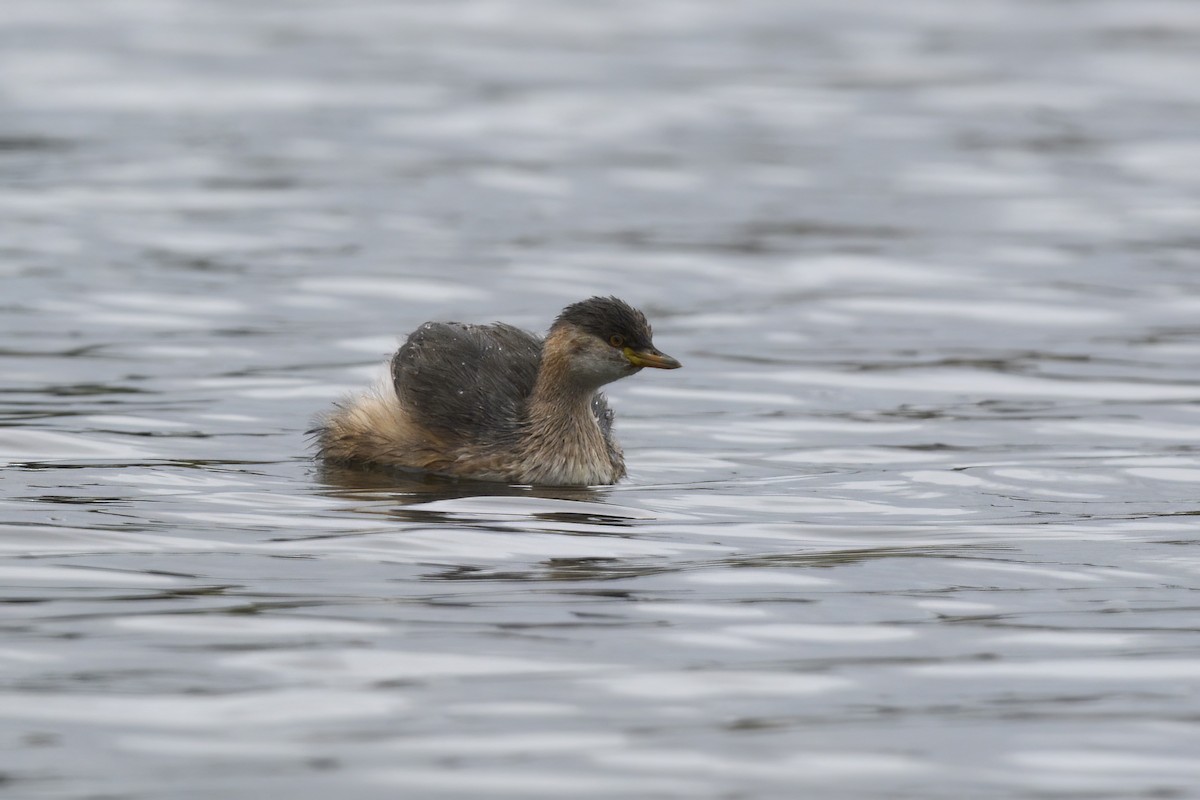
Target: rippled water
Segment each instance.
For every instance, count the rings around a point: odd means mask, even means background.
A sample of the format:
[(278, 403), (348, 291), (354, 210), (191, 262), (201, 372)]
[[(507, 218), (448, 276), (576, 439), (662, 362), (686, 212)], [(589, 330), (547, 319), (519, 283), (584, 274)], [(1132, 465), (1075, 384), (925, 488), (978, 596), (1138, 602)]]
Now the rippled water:
[[(306, 797), (1123, 798), (1200, 795), (1200, 554), (1196, 538), (1200, 471), (1200, 239), (1200, 19), (1192, 2), (836, 2), (255, 2), (7, 0), (0, 18), (0, 461), (0, 609), (0, 793), (23, 798)], [(498, 320), (541, 330), (566, 302), (613, 292), (645, 308), (682, 371), (640, 375), (611, 389), (631, 478), (612, 489), (536, 490), (324, 470), (310, 460), (304, 430), (334, 398), (368, 383), (404, 333), (425, 319)]]

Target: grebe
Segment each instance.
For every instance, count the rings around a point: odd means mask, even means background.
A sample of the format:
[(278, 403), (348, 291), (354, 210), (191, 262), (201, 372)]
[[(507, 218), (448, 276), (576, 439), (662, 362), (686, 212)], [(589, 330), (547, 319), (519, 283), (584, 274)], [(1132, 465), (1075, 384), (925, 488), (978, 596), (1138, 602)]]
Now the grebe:
[(613, 415), (599, 387), (638, 372), (643, 368), (676, 369), (682, 364), (653, 347), (651, 326), (641, 312), (615, 297), (594, 297), (565, 307), (544, 339), (506, 324), (476, 325), (453, 322), (427, 322), (412, 333), (391, 360), (391, 381), (334, 408), (314, 430), (320, 457), (330, 462), (427, 471), (436, 474), (534, 485), (590, 485), (614, 483), (625, 475), (623, 452), (612, 434)]

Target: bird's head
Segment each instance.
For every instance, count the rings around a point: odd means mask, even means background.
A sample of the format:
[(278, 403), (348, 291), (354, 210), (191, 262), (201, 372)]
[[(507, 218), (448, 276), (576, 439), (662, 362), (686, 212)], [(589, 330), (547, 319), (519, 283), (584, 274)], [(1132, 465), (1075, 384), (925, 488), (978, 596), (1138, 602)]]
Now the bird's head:
[(651, 327), (644, 314), (616, 297), (593, 297), (566, 307), (551, 326), (546, 343), (547, 353), (565, 354), (572, 379), (597, 387), (635, 373), (643, 368), (674, 369), (681, 367), (680, 362), (658, 350), (653, 344)]

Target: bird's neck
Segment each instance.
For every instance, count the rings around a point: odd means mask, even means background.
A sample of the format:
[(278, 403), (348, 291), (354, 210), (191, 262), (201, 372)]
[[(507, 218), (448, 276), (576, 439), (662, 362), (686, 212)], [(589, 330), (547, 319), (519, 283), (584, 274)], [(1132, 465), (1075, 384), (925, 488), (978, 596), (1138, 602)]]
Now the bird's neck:
[(575, 483), (582, 485), (611, 482), (612, 465), (607, 444), (592, 409), (592, 401), (598, 387), (572, 378), (568, 353), (548, 345), (544, 351), (537, 378), (528, 403), (522, 447), (534, 470), (529, 482)]
[(535, 383), (529, 401), (529, 421), (533, 426), (546, 425), (558, 429), (565, 427), (581, 426), (589, 430), (598, 429), (591, 407), (592, 400), (598, 388), (590, 383), (578, 380), (570, 370), (570, 355), (561, 348), (547, 345), (544, 351)]

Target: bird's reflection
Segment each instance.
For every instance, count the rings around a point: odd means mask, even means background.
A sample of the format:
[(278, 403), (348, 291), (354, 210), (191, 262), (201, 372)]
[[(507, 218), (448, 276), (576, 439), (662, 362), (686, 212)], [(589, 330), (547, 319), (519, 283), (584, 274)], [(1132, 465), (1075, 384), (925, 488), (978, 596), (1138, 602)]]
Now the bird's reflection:
[(428, 522), (440, 520), (450, 521), (457, 516), (450, 511), (423, 507), (436, 501), (448, 501), (485, 497), (507, 497), (566, 502), (548, 504), (544, 510), (530, 508), (527, 514), (529, 519), (566, 522), (584, 522), (622, 527), (629, 525), (631, 520), (615, 511), (610, 515), (594, 507), (581, 505), (578, 511), (571, 507), (573, 503), (605, 504), (608, 492), (605, 488), (524, 486), (439, 476), (426, 473), (324, 464), (318, 467), (317, 480), (327, 487), (326, 493), (331, 496), (359, 502), (387, 502), (389, 516), (411, 521)]
[(352, 467), (329, 464), (321, 464), (318, 469), (317, 480), (328, 487), (330, 495), (347, 499), (361, 499), (365, 497), (380, 499), (385, 496), (403, 503), (425, 503), (433, 501), (485, 496), (510, 497), (525, 497), (590, 502), (601, 502), (606, 495), (606, 490), (589, 487), (562, 487), (526, 486), (441, 476), (423, 472)]

